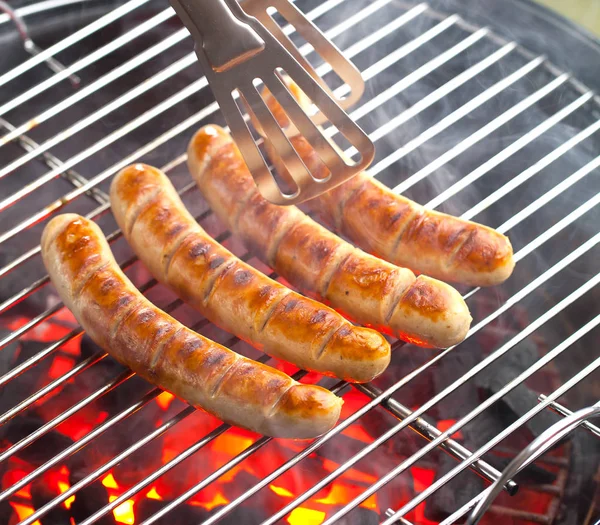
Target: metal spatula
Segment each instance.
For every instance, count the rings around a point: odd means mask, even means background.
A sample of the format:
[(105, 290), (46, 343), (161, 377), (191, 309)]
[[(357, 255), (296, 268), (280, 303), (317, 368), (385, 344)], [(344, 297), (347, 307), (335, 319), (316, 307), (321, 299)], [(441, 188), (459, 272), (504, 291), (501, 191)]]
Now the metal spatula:
[[(331, 95), (256, 18), (247, 14), (235, 0), (171, 0), (172, 5), (194, 38), (198, 57), (208, 81), (220, 106), (234, 138), (262, 195), (275, 204), (297, 204), (323, 193), (344, 182), (369, 165), (374, 157), (374, 145), (357, 124), (352, 121)], [(265, 103), (260, 93), (261, 83), (265, 85), (297, 129), (310, 143), (330, 172), (326, 179), (316, 179), (303, 162)], [(342, 158), (317, 125), (298, 103), (282, 79), (288, 75), (299, 87), (325, 119), (333, 125), (360, 154), (357, 162)], [(252, 119), (257, 122), (271, 148), (280, 158), (280, 164), (287, 169), (280, 175), (285, 179), (278, 182), (269, 169), (236, 102), (239, 97)], [(253, 8), (251, 3), (251, 10), (261, 11), (263, 6)]]
[[(288, 51), (335, 100), (342, 108), (347, 109), (359, 101), (365, 91), (365, 84), (360, 72), (353, 63), (346, 59), (342, 53), (301, 10), (288, 0), (244, 0), (241, 5), (245, 12), (258, 19), (262, 24)], [(292, 41), (283, 29), (272, 17), (273, 9), (312, 47), (314, 51), (348, 87), (350, 91), (343, 96), (336, 96), (334, 93)], [(318, 113), (311, 119), (319, 124), (325, 120), (322, 113)]]

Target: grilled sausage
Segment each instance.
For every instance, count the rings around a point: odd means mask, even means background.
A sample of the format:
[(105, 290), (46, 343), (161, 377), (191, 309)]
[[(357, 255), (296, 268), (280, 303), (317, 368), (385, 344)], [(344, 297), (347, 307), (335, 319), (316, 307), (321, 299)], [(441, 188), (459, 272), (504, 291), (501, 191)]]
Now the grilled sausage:
[(113, 181), (111, 188), (112, 210), (130, 245), (158, 280), (170, 287), (184, 300), (196, 308), (211, 321), (270, 355), (294, 363), (299, 367), (355, 382), (368, 382), (385, 370), (390, 360), (390, 345), (381, 334), (373, 330), (354, 326), (332, 309), (292, 291), (240, 260), (208, 235), (187, 211), (166, 175), (151, 166), (139, 164), (124, 169)]
[[(328, 192), (306, 202), (306, 207), (318, 215), (328, 225), (363, 249), (399, 266), (443, 280), (477, 286), (490, 286), (500, 284), (510, 276), (515, 266), (512, 247), (509, 238), (486, 226), (438, 212), (426, 209), (413, 201), (397, 194), (362, 171), (353, 178)], [(307, 140), (301, 136), (294, 136), (291, 141), (308, 168), (318, 178), (327, 178), (329, 172)], [(279, 105), (267, 91), (264, 95), (268, 105), (282, 127), (289, 127), (291, 123)], [(289, 84), (290, 91), (304, 106), (307, 102), (295, 84)], [(269, 155), (276, 167), (282, 169), (277, 155)]]
[(188, 149), (188, 163), (192, 174), (208, 202), (221, 219), (253, 250), (294, 285), (327, 301), (336, 309), (358, 322), (419, 345), (444, 348), (460, 342), (466, 335), (471, 319), (465, 302), (455, 289), (444, 283), (424, 276), (417, 277), (408, 269), (400, 268), (365, 253), (349, 244), (316, 223), (294, 206), (275, 206), (262, 198), (236, 146), (226, 132), (217, 126), (206, 126), (195, 135)]
[(241, 356), (197, 334), (151, 304), (134, 286), (119, 268), (101, 231), (95, 223), (73, 213), (55, 217), (45, 228), (42, 238), (42, 256), (51, 279), (64, 302), (93, 340), (119, 361), (147, 380), (173, 393), (192, 405), (202, 408), (226, 422), (270, 436), (292, 438), (313, 438), (331, 429), (339, 418), (342, 401), (330, 392), (317, 386), (300, 384), (281, 372)]

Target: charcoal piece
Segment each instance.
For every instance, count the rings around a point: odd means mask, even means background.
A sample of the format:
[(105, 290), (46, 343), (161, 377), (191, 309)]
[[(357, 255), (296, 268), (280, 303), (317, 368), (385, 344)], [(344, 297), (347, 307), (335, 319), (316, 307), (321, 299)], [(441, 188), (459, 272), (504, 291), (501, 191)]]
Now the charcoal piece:
[[(463, 471), (454, 479), (437, 490), (427, 501), (425, 511), (425, 516), (432, 521), (441, 521), (446, 518), (453, 512), (469, 501), (478, 494), (485, 488), (484, 482), (480, 477), (469, 471)], [(436, 474), (436, 480), (445, 475), (457, 465), (457, 461), (453, 458), (445, 454), (440, 456), (440, 462)]]
[[(368, 445), (360, 441), (340, 434), (333, 440), (327, 442), (316, 450), (315, 454), (320, 457), (326, 458), (340, 464), (344, 463), (349, 458), (356, 455)], [(372, 475), (379, 476), (382, 468), (378, 465), (368, 461), (361, 461), (359, 464), (359, 470)]]
[[(169, 512), (164, 520), (159, 521), (159, 523), (168, 523), (171, 525), (184, 525), (200, 523), (208, 518), (209, 514), (206, 510), (199, 506), (193, 505), (189, 505), (184, 503)], [(170, 501), (161, 501), (144, 498), (136, 506), (136, 523), (140, 523), (150, 518), (163, 509)]]
[[(402, 459), (410, 456), (421, 448), (425, 442), (422, 438), (410, 430), (406, 429), (387, 441), (370, 454), (371, 459), (360, 461), (357, 468), (364, 473), (379, 477), (388, 470), (389, 464), (382, 463), (382, 458), (396, 458), (392, 461), (399, 463)], [(344, 435), (338, 435), (334, 440), (327, 442), (315, 451), (316, 456), (327, 458), (341, 464), (360, 452), (369, 445), (363, 442)], [(395, 417), (389, 416), (392, 424), (386, 424), (386, 431), (399, 422)], [(361, 422), (369, 429), (368, 423), (361, 418)], [(377, 414), (381, 418), (381, 413)], [(375, 417), (370, 421), (375, 421)]]
[[(556, 480), (556, 475), (535, 463), (530, 465), (512, 478), (518, 485), (548, 485), (553, 484)], [(491, 462), (499, 471), (502, 471), (509, 465), (513, 458), (494, 456)]]
[[(0, 502), (0, 523), (3, 525), (7, 524), (11, 522), (11, 516), (16, 515), (12, 507), (7, 500)], [(15, 524), (18, 520), (14, 520)]]
[[(439, 489), (427, 500), (425, 512), (429, 519), (441, 521), (481, 491), (485, 486), (483, 480), (476, 474), (470, 470), (466, 470), (458, 476), (460, 481), (452, 481), (444, 485)], [(503, 431), (510, 422), (506, 420), (506, 408), (500, 404), (495, 404), (481, 414), (472, 424), (468, 425), (462, 430), (465, 444), (470, 450), (475, 450)], [(519, 474), (515, 479), (517, 483), (530, 485), (549, 484), (553, 483), (556, 478), (555, 474), (535, 464), (530, 466)], [(446, 454), (440, 454), (440, 464), (435, 476), (436, 481), (457, 465), (457, 460)], [(499, 471), (503, 471), (513, 458), (500, 457), (489, 453), (483, 459), (493, 466)]]
[[(83, 488), (76, 493), (76, 498), (71, 507), (70, 512), (76, 523), (81, 522), (103, 507), (108, 504), (109, 500), (107, 489), (97, 481)], [(90, 472), (87, 469), (81, 468), (76, 470), (71, 471), (69, 482), (71, 486), (87, 476)], [(110, 513), (97, 521), (96, 524), (103, 525), (114, 525), (114, 519)]]
[[(456, 379), (474, 367), (482, 358), (467, 344), (459, 346), (435, 365), (435, 369), (432, 376), (435, 393), (439, 393)], [(430, 414), (442, 420), (459, 419), (478, 406), (480, 402), (477, 388), (473, 380), (467, 382), (454, 392), (447, 398), (436, 405)]]
[[(472, 450), (474, 450), (482, 446), (501, 432), (514, 421), (513, 414), (508, 413), (504, 405), (500, 403), (493, 405), (476, 419), (474, 423), (466, 426), (463, 430), (464, 440), (465, 445)], [(516, 483), (531, 485), (550, 484), (554, 482), (556, 478), (555, 474), (547, 470), (540, 466), (533, 464), (519, 474), (515, 479)], [(492, 450), (490, 454), (486, 455), (483, 459), (493, 466), (499, 471), (503, 471), (514, 458), (495, 455)]]
[[(379, 514), (369, 509), (360, 507), (355, 509), (335, 523), (338, 525), (376, 525), (380, 523)], [(328, 513), (328, 515), (332, 515), (342, 508), (337, 506), (333, 512)]]
[[(267, 510), (264, 509), (259, 505), (254, 504), (250, 507), (243, 506), (237, 507), (219, 521), (219, 525), (257, 525), (262, 523), (270, 517), (270, 515)], [(219, 511), (219, 510), (224, 507), (220, 506), (214, 508), (209, 515), (212, 515)]]
[(242, 492), (248, 490), (258, 484), (262, 480), (245, 470), (240, 470), (230, 482), (223, 485), (223, 493), (227, 499), (232, 500), (236, 498)]
[[(11, 370), (14, 366), (18, 353), (20, 346), (18, 342), (14, 342), (3, 348), (0, 352), (0, 374), (4, 374)], [(12, 333), (8, 331), (0, 329), (0, 340), (3, 340)]]
[[(52, 492), (49, 488), (45, 480), (41, 478), (32, 483), (31, 489), (32, 501), (32, 505), (37, 511), (57, 496), (56, 492)], [(63, 525), (69, 523), (70, 511), (60, 504), (50, 510), (39, 520), (42, 525)]]
[(80, 349), (81, 357), (85, 359), (103, 350), (97, 345), (85, 332), (81, 339)]
[(600, 470), (598, 466), (600, 462), (600, 444), (597, 437), (591, 435), (581, 428), (572, 433), (573, 437), (571, 441), (569, 473), (567, 479), (564, 496), (561, 501), (561, 505), (555, 525), (578, 525), (582, 523), (597, 523), (600, 519), (600, 478), (598, 474)]
[[(55, 431), (51, 431), (46, 434), (18, 452), (18, 457), (36, 467), (40, 465), (55, 455), (51, 452), (57, 453), (65, 449), (74, 442), (68, 437)], [(0, 430), (0, 438), (14, 444), (21, 440), (40, 428), (45, 422), (34, 413), (25, 412), (23, 416), (18, 417), (11, 421)]]
[[(133, 485), (162, 466), (162, 437), (158, 437), (145, 444), (141, 452), (130, 455), (114, 467), (114, 477), (125, 485)], [(108, 433), (102, 441), (102, 452), (108, 457), (113, 457), (137, 443), (156, 429), (156, 422), (150, 418), (146, 417), (142, 419), (138, 418), (131, 421), (126, 421)], [(145, 416), (142, 410), (140, 415)]]
[[(4, 413), (12, 408), (21, 401), (36, 391), (38, 386), (48, 383), (48, 371), (52, 363), (52, 358), (46, 358), (22, 374), (14, 378), (5, 386), (0, 391), (0, 413)], [(48, 343), (43, 343), (32, 341), (19, 341), (17, 344), (8, 346), (0, 352), (4, 360), (0, 363), (1, 371), (3, 375), (37, 354), (48, 346)], [(1, 332), (6, 335), (9, 332)]]
[[(525, 340), (514, 348), (495, 365), (487, 368), (476, 377), (476, 385), (490, 394), (494, 394), (499, 391), (507, 384), (539, 360), (539, 356), (536, 344), (529, 340)], [(514, 421), (530, 409), (538, 404), (538, 393), (533, 391), (522, 382), (502, 398), (498, 403), (503, 405), (514, 414)], [(526, 426), (532, 433), (536, 437), (562, 418), (550, 411), (546, 410), (527, 422)]]
[[(426, 352), (416, 351), (413, 345), (397, 342), (393, 346), (392, 360), (386, 372), (376, 379), (374, 384), (382, 390), (385, 390), (427, 362), (431, 358), (431, 354)], [(431, 367), (424, 370), (416, 377), (405, 385), (394, 394), (394, 398), (406, 406), (411, 407), (422, 405), (436, 393), (434, 386), (433, 379), (434, 371)]]

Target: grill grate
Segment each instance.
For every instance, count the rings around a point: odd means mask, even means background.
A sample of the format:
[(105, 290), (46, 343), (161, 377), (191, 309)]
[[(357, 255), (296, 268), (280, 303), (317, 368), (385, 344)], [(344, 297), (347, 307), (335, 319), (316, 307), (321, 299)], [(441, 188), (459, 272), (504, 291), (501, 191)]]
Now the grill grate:
[[(598, 205), (600, 197), (594, 177), (599, 167), (600, 98), (576, 80), (487, 28), (474, 27), (457, 15), (445, 16), (425, 4), (409, 5), (389, 0), (327, 0), (298, 2), (299, 6), (360, 66), (367, 84), (367, 96), (352, 113), (378, 145), (379, 156), (369, 172), (400, 192), (436, 208), (483, 222), (512, 237), (518, 266), (510, 282), (494, 290), (463, 289), (476, 318), (465, 343), (433, 355), (395, 343), (394, 362), (408, 361), (404, 374), (384, 377), (374, 385), (355, 388), (370, 399), (330, 433), (309, 444), (300, 444), (295, 453), (259, 482), (237, 495), (204, 522), (216, 523), (289, 471), (301, 474), (303, 461), (341, 438), (343, 431), (369, 414), (389, 411), (397, 417), (370, 443), (348, 457), (306, 491), (283, 504), (263, 523), (275, 524), (389, 442), (406, 438), (399, 432), (410, 426), (429, 442), (386, 470), (357, 496), (325, 517), (326, 525), (338, 521), (442, 447), (458, 458), (455, 467), (389, 514), (384, 523), (408, 523), (412, 512), (469, 467), (492, 482), (500, 472), (482, 459), (575, 387), (588, 385), (600, 364), (597, 346), (589, 343), (598, 337), (597, 283)], [(218, 225), (185, 175), (185, 156), (178, 156), (192, 132), (203, 123), (221, 120), (204, 78), (198, 78), (190, 40), (175, 22), (172, 9), (162, 10), (150, 0), (130, 0), (86, 26), (0, 74), (0, 125), (6, 130), (0, 141), (0, 255), (5, 255), (0, 273), (0, 326), (29, 304), (37, 308), (35, 316), (1, 336), (0, 350), (23, 341), (50, 320), (60, 319), (64, 308), (54, 300), (40, 264), (38, 240), (43, 223), (59, 211), (77, 211), (101, 222), (124, 269), (137, 276), (141, 290), (151, 295), (160, 287), (142, 271), (114, 228), (106, 192), (113, 174), (139, 159), (164, 166), (204, 227), (245, 259), (254, 263)], [(470, 451), (453, 439), (461, 429), (477, 428), (479, 419), (520, 385), (532, 382), (551, 367), (560, 368), (560, 381), (497, 435)], [(525, 364), (484, 401), (463, 409), (444, 432), (422, 420), (423, 415), (440, 419), (457, 394), (536, 336), (548, 341), (549, 348), (533, 363)], [(162, 393), (154, 388), (103, 421), (0, 494), (3, 502), (89, 445), (94, 446), (152, 403)], [(198, 412), (181, 404), (181, 410), (83, 476), (67, 490), (20, 522), (30, 525)], [(136, 379), (125, 370), (95, 386), (91, 392), (1, 452), (1, 465), (102, 397), (116, 393)], [(227, 433), (229, 425), (213, 428), (82, 522), (87, 525), (97, 522), (177, 466), (189, 465), (192, 457)], [(94, 372), (107, 355), (96, 351), (12, 405), (0, 417), (1, 426), (43, 402), (81, 375)], [(191, 485), (142, 524), (155, 523), (252, 456), (274, 444), (270, 438), (255, 438), (236, 456)], [(42, 365), (84, 334), (77, 327), (2, 373), (0, 385), (4, 390)], [(188, 319), (194, 328), (239, 351), (252, 354), (252, 350), (186, 311), (180, 300), (162, 302), (163, 309)], [(409, 409), (400, 402), (432, 378), (430, 374), (445, 375), (432, 394)], [(443, 524), (457, 523), (482, 495), (456, 507)], [(51, 56), (70, 66), (57, 72), (49, 71), (44, 62)], [(344, 382), (327, 385), (341, 396), (353, 391)], [(477, 356), (445, 368), (454, 355)], [(66, 82), (76, 73), (82, 86), (76, 91)], [(42, 2), (49, 10), (72, 2)], [(519, 330), (495, 333), (520, 321)], [(330, 73), (326, 65), (315, 64), (321, 76)], [(15, 98), (11, 84), (25, 86)], [(481, 346), (485, 337), (495, 341), (488, 349)], [(300, 50), (312, 59), (306, 44)], [(34, 16), (35, 8), (21, 14)], [(343, 94), (347, 86), (334, 86)]]

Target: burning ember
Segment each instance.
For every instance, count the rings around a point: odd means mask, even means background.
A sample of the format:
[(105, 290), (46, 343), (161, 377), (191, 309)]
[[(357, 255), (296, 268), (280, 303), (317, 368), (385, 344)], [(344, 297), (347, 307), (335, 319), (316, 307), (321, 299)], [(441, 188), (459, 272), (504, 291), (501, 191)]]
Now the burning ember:
[[(183, 463), (144, 487), (137, 494), (122, 501), (121, 496), (161, 466), (170, 461), (220, 425), (220, 421), (202, 412), (195, 412), (145, 446), (151, 448), (142, 458), (134, 454), (51, 510), (55, 523), (76, 525), (106, 505), (119, 499), (119, 504), (98, 523), (133, 525), (149, 518), (182, 493), (253, 445), (260, 436), (241, 429), (231, 428), (206, 444)], [(64, 464), (55, 465), (13, 494), (5, 508), (10, 517), (5, 523), (13, 525), (25, 519), (119, 453), (168, 421), (185, 406), (171, 394), (164, 391), (117, 427), (111, 428), (89, 446), (66, 458)], [(286, 472), (256, 496), (251, 505), (238, 510), (249, 514), (248, 523), (261, 522), (302, 494), (379, 436), (397, 420), (381, 408), (342, 431), (335, 444), (327, 443), (309, 456), (297, 467)], [(149, 386), (137, 378), (132, 378), (72, 414), (37, 442), (25, 447), (6, 461), (1, 483), (2, 490), (9, 489), (58, 453), (87, 435), (131, 405)], [(293, 510), (284, 520), (290, 525), (319, 525), (383, 476), (392, 464), (397, 464), (417, 450), (424, 443), (409, 431), (393, 439)], [(304, 449), (305, 443), (274, 440), (257, 453), (251, 455), (195, 495), (168, 516), (172, 524), (203, 521)], [(5, 425), (1, 443), (4, 453), (31, 432), (59, 415), (123, 372), (122, 368), (109, 358), (98, 362), (85, 380), (77, 376), (45, 395), (23, 415)], [(378, 523), (388, 508), (398, 508), (431, 485), (444, 461), (454, 462), (439, 451), (433, 462), (420, 464), (364, 501), (351, 517), (366, 525)], [(30, 372), (39, 371), (33, 379), (24, 373), (22, 383), (16, 383), (18, 391), (34, 392), (67, 373), (78, 363), (100, 351), (88, 338), (75, 335)], [(43, 346), (68, 336), (77, 325), (66, 309), (30, 330), (13, 352), (10, 369), (29, 358)], [(368, 396), (354, 389), (344, 392), (343, 419), (354, 413), (370, 401)], [(423, 503), (406, 516), (414, 525), (433, 525), (440, 522), (433, 519)], [(7, 328), (13, 331), (30, 321), (25, 317), (11, 320)], [(437, 426), (442, 432), (454, 424), (455, 419), (439, 419)], [(235, 511), (222, 522), (238, 524), (243, 516)], [(290, 364), (278, 363), (277, 367), (291, 375), (296, 371)], [(308, 374), (304, 380), (313, 383), (322, 379), (316, 374)], [(458, 432), (454, 438), (460, 442), (465, 437)], [(539, 506), (550, 505), (549, 497)], [(44, 525), (43, 518), (34, 525)]]

